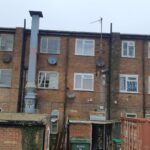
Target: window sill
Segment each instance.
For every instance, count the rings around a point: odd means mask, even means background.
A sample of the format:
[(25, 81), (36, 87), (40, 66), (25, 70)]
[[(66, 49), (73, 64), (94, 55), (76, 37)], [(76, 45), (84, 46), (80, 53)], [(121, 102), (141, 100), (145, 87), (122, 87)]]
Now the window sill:
[(94, 92), (94, 90), (90, 90), (78, 89), (74, 89), (74, 91), (83, 92)]
[(1, 50), (0, 48), (0, 52), (12, 52), (14, 50)]
[(121, 56), (121, 58), (127, 58), (131, 59), (136, 58), (135, 56), (131, 57), (132, 56)]
[(120, 91), (120, 93), (129, 94), (138, 94), (140, 92), (134, 92), (124, 91)]
[(93, 55), (89, 55), (79, 54), (75, 54), (75, 56), (79, 56), (84, 57), (84, 56), (89, 57), (94, 57), (96, 55), (91, 54)]
[(0, 88), (11, 88), (11, 86), (1, 86), (0, 84)]
[(46, 88), (38, 87), (39, 90), (58, 90), (58, 88)]

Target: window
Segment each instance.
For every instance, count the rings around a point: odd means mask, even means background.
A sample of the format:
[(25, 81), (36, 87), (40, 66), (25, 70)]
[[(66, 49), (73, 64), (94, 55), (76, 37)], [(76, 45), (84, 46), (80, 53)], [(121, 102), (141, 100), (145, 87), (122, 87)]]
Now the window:
[(135, 113), (126, 113), (126, 117), (129, 118), (137, 118), (137, 114)]
[(127, 75), (121, 74), (120, 77), (120, 92), (135, 93), (139, 92), (138, 91), (138, 75)]
[(12, 70), (10, 69), (0, 69), (0, 87), (11, 87), (12, 74)]
[(75, 90), (88, 91), (93, 91), (94, 89), (94, 75), (89, 73), (75, 73), (74, 76), (74, 88)]
[(126, 57), (133, 58), (135, 57), (135, 42), (133, 41), (122, 41), (122, 57)]
[(145, 114), (145, 118), (150, 118), (150, 114)]
[(56, 72), (40, 71), (39, 73), (38, 80), (38, 86), (39, 88), (48, 89), (58, 89), (58, 73)]
[(13, 49), (13, 44), (14, 36), (11, 34), (0, 34), (0, 51), (12, 51)]
[(148, 42), (148, 58), (150, 58), (150, 42)]
[(90, 56), (94, 56), (95, 45), (95, 41), (94, 40), (84, 39), (76, 39), (75, 54), (76, 55), (81, 55)]
[(40, 52), (43, 53), (55, 54), (59, 54), (60, 52), (60, 38), (58, 37), (43, 37), (45, 36), (41, 37), (41, 43)]

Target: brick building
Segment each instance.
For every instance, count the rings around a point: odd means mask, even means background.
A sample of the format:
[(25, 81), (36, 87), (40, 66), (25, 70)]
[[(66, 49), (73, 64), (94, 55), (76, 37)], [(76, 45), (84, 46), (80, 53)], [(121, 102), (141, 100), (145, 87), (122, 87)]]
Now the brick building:
[[(112, 33), (102, 34), (102, 39), (100, 33), (75, 32), (44, 30), (39, 30), (38, 39), (37, 55), (36, 76), (35, 80), (36, 86), (36, 96), (37, 94), (35, 113), (43, 114), (45, 113), (51, 115), (51, 132), (55, 134), (63, 129), (65, 123), (69, 118), (70, 122), (70, 138), (77, 137), (90, 139), (91, 144), (92, 132), (95, 132), (95, 126), (100, 126), (104, 131), (104, 126), (110, 129), (113, 126), (111, 120), (119, 119), (121, 116), (132, 117), (150, 117), (150, 111), (149, 95), (150, 91), (150, 73), (148, 69), (150, 66), (150, 36), (146, 35), (139, 35)], [(0, 28), (0, 112), (24, 112), (24, 100), (27, 77), (29, 70), (29, 56), (31, 52), (30, 42), (31, 40), (31, 32), (29, 29), (21, 28), (12, 29), (4, 28)], [(76, 126), (80, 126), (77, 130), (77, 132), (80, 128), (82, 133), (82, 125), (88, 127), (89, 134), (80, 137), (79, 133), (74, 133)], [(108, 132), (108, 138), (110, 135)]]

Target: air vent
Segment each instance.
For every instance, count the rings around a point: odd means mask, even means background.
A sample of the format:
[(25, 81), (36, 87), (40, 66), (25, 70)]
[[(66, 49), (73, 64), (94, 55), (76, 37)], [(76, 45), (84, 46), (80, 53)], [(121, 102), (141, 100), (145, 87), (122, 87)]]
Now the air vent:
[(54, 56), (49, 56), (48, 59), (48, 64), (52, 65), (56, 65), (57, 63), (57, 58)]
[(10, 63), (12, 60), (12, 56), (9, 54), (5, 54), (3, 57), (3, 63)]

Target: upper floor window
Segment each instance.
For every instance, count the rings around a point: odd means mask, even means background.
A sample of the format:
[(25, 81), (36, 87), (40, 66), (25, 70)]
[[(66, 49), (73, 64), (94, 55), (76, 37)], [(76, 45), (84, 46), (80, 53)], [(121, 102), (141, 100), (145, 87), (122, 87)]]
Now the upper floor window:
[(12, 51), (13, 49), (13, 44), (14, 36), (11, 34), (0, 34), (0, 51)]
[(12, 74), (12, 70), (10, 69), (0, 69), (0, 87), (11, 87)]
[(138, 75), (129, 75), (121, 74), (120, 77), (120, 92), (133, 93), (137, 93), (138, 91)]
[(95, 50), (95, 41), (94, 40), (86, 39), (76, 39), (75, 51), (75, 55), (79, 55), (90, 56), (94, 56)]
[(60, 52), (60, 38), (58, 37), (48, 37), (44, 36), (42, 37), (41, 38), (41, 43), (40, 52), (43, 53), (55, 54), (59, 54)]
[(129, 118), (137, 118), (137, 114), (135, 113), (126, 113), (126, 117)]
[(146, 113), (145, 116), (145, 118), (150, 118), (150, 114), (148, 113)]
[(135, 56), (135, 42), (133, 41), (122, 41), (122, 51), (121, 56), (123, 57), (134, 58)]
[(150, 58), (150, 42), (148, 42), (148, 58)]
[(94, 74), (88, 73), (75, 73), (74, 76), (74, 90), (89, 91), (93, 91), (94, 89)]
[(57, 72), (45, 71), (40, 71), (38, 77), (38, 86), (39, 88), (48, 89), (58, 89), (58, 73)]

